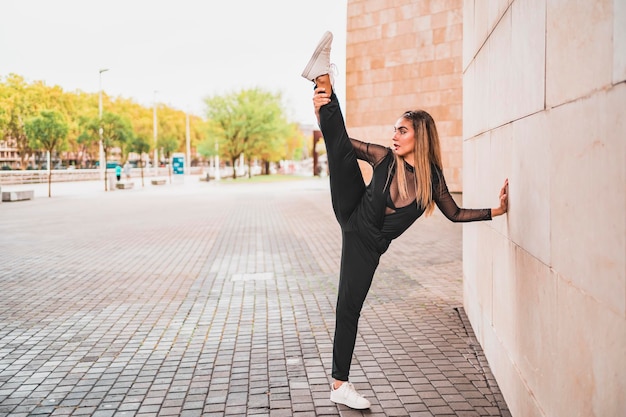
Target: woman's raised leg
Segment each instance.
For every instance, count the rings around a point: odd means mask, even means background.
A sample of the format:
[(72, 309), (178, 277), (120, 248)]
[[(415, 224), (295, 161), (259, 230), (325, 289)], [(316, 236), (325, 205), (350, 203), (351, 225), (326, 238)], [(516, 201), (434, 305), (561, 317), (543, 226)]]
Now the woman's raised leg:
[(327, 31), (323, 34), (310, 59), (302, 73), (303, 77), (315, 83), (318, 89), (324, 89), (323, 93), (328, 95), (330, 102), (319, 107), (319, 122), (326, 146), (330, 175), (330, 185), (333, 208), (337, 219), (340, 225), (344, 226), (360, 202), (365, 191), (365, 186), (361, 171), (354, 151), (346, 131), (345, 124), (337, 98), (333, 91), (333, 82), (331, 72), (330, 54), (333, 37), (332, 33)]
[(323, 88), (331, 93), (331, 102), (319, 108), (320, 126), (326, 146), (330, 177), (330, 186), (332, 203), (335, 214), (340, 225), (344, 226), (360, 202), (365, 191), (365, 185), (360, 167), (346, 129), (345, 124), (338, 100), (332, 89), (329, 75), (323, 75), (316, 80), (317, 86)]

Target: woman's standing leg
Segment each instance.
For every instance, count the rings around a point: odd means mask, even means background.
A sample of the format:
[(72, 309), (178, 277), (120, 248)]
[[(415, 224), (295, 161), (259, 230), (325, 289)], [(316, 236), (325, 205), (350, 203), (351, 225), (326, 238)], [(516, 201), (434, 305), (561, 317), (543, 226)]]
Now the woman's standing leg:
[(340, 278), (336, 310), (336, 322), (333, 346), (333, 360), (332, 375), (334, 379), (341, 381), (348, 381), (350, 368), (357, 335), (358, 323), (363, 305), (371, 285), (375, 271), (379, 263), (380, 254), (366, 245), (355, 232), (344, 232), (342, 236), (342, 252)]

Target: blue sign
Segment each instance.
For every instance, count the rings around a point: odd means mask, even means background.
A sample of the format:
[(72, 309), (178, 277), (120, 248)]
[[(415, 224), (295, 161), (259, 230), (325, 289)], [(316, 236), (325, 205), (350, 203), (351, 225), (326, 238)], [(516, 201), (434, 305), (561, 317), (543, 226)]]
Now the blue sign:
[(176, 174), (184, 174), (184, 155), (182, 154), (174, 154), (172, 158), (172, 163), (173, 173)]

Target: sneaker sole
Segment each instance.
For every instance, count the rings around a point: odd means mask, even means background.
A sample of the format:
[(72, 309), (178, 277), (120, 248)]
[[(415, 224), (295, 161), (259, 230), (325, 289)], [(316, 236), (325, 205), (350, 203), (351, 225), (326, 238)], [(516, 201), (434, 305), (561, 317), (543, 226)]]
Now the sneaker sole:
[(326, 32), (323, 36), (313, 54), (310, 60), (305, 68), (302, 73), (302, 77), (309, 79), (308, 73), (310, 72), (313, 67), (315, 62), (323, 50), (328, 44), (332, 42), (333, 36), (331, 32)]
[(363, 410), (371, 408), (371, 406), (358, 407), (352, 406), (343, 402), (339, 401), (335, 401), (331, 400), (333, 403), (337, 404), (341, 404), (346, 406), (352, 409), (359, 410)]
[(358, 407), (347, 404), (346, 402), (334, 400), (331, 398), (330, 397), (330, 401), (336, 404), (341, 404), (353, 409), (359, 410), (363, 410), (371, 408), (371, 405), (369, 406)]

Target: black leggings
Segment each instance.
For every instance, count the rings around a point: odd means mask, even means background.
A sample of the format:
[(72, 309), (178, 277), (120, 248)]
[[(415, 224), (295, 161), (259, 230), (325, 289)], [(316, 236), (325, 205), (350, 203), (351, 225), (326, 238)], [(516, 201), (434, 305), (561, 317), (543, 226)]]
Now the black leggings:
[(326, 146), (330, 176), (330, 187), (333, 209), (338, 222), (342, 230), (342, 248), (340, 274), (336, 312), (336, 323), (333, 348), (333, 356), (332, 377), (337, 380), (347, 381), (355, 345), (359, 316), (381, 256), (380, 251), (374, 248), (367, 236), (368, 225), (359, 212), (368, 201), (365, 195), (366, 189), (361, 170), (346, 130), (344, 121), (337, 98), (333, 92), (330, 103), (320, 108), (320, 125)]

